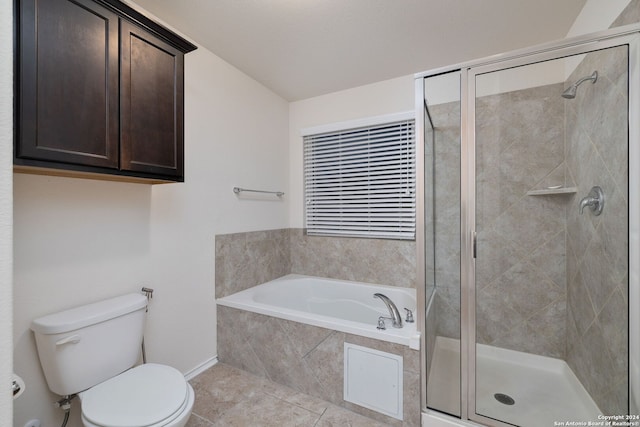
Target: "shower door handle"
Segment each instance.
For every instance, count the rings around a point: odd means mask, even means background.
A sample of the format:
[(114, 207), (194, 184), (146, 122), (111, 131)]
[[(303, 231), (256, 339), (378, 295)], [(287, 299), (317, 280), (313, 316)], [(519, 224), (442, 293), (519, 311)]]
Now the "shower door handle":
[(473, 259), (476, 259), (477, 257), (477, 235), (475, 231), (475, 230), (471, 232), (472, 248), (472, 255)]

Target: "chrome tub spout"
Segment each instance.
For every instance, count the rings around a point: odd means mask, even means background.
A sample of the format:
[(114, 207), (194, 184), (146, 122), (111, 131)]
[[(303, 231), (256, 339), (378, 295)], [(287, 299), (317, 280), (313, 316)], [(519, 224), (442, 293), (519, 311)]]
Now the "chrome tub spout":
[(388, 319), (392, 321), (392, 326), (395, 328), (402, 328), (403, 326), (402, 318), (395, 304), (385, 295), (380, 293), (374, 294), (374, 298), (380, 298), (384, 302), (388, 309), (391, 316), (387, 318), (382, 316), (379, 319), (378, 325), (378, 329), (385, 329), (382, 327), (384, 324), (384, 319)]

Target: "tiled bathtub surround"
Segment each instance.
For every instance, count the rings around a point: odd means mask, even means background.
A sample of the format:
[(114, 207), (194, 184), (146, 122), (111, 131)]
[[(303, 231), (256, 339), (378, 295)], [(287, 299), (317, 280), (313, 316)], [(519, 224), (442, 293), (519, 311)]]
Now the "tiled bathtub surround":
[(415, 242), (395, 240), (306, 236), (301, 228), (272, 230), (220, 235), (216, 235), (216, 256), (215, 260), (216, 298), (223, 297), (291, 273), (394, 286), (415, 288), (416, 265), (415, 260)]
[(226, 296), (291, 273), (290, 248), (290, 234), (289, 229), (280, 229), (262, 231), (217, 235), (215, 239), (215, 297), (220, 298)]
[[(365, 338), (222, 306), (217, 306), (218, 357), (220, 361), (346, 408), (390, 425), (403, 426), (418, 426), (420, 418), (419, 352), (401, 345)], [(220, 235), (216, 236), (216, 297), (220, 298), (291, 273), (396, 286), (415, 288), (415, 241), (306, 236), (300, 228), (274, 230)], [(344, 341), (404, 356), (404, 423), (343, 400), (343, 350)]]
[[(218, 345), (220, 361), (304, 393), (324, 400), (392, 426), (420, 426), (420, 396), (419, 352), (400, 345), (362, 337), (222, 306), (218, 306)], [(343, 400), (343, 362), (345, 341), (351, 343), (403, 356), (404, 376), (404, 422), (394, 419)]]
[(415, 242), (400, 240), (306, 236), (302, 229), (290, 229), (291, 273), (301, 274), (393, 286), (415, 288), (416, 266)]

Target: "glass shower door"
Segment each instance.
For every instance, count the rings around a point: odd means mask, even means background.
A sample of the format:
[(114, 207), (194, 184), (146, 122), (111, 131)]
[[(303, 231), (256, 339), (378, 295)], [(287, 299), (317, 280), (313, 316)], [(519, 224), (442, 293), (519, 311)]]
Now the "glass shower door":
[(628, 199), (628, 45), (622, 45), (583, 54), (475, 74), (475, 274), (474, 327), (475, 344), (474, 403), (476, 419), (525, 426), (554, 425), (554, 421), (598, 421), (598, 416), (628, 414)]
[(428, 408), (459, 417), (461, 416), (461, 361), (465, 359), (465, 353), (461, 351), (460, 256), (460, 142), (461, 138), (460, 71), (456, 71), (424, 79), (424, 90), (425, 110), (427, 115), (425, 129), (425, 213), (426, 231), (430, 235), (425, 237), (425, 241), (433, 244), (433, 249), (426, 258), (426, 278), (427, 292), (425, 326), (426, 369), (427, 379), (426, 404)]

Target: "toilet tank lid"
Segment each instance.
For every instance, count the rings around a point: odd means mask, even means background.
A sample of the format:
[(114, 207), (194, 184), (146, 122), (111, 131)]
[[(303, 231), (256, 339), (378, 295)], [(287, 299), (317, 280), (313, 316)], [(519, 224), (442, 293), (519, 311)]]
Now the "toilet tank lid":
[(34, 332), (46, 335), (68, 332), (95, 324), (130, 313), (136, 311), (145, 307), (147, 303), (147, 298), (141, 294), (132, 293), (85, 305), (73, 308), (41, 317), (33, 320), (31, 324), (31, 328)]

